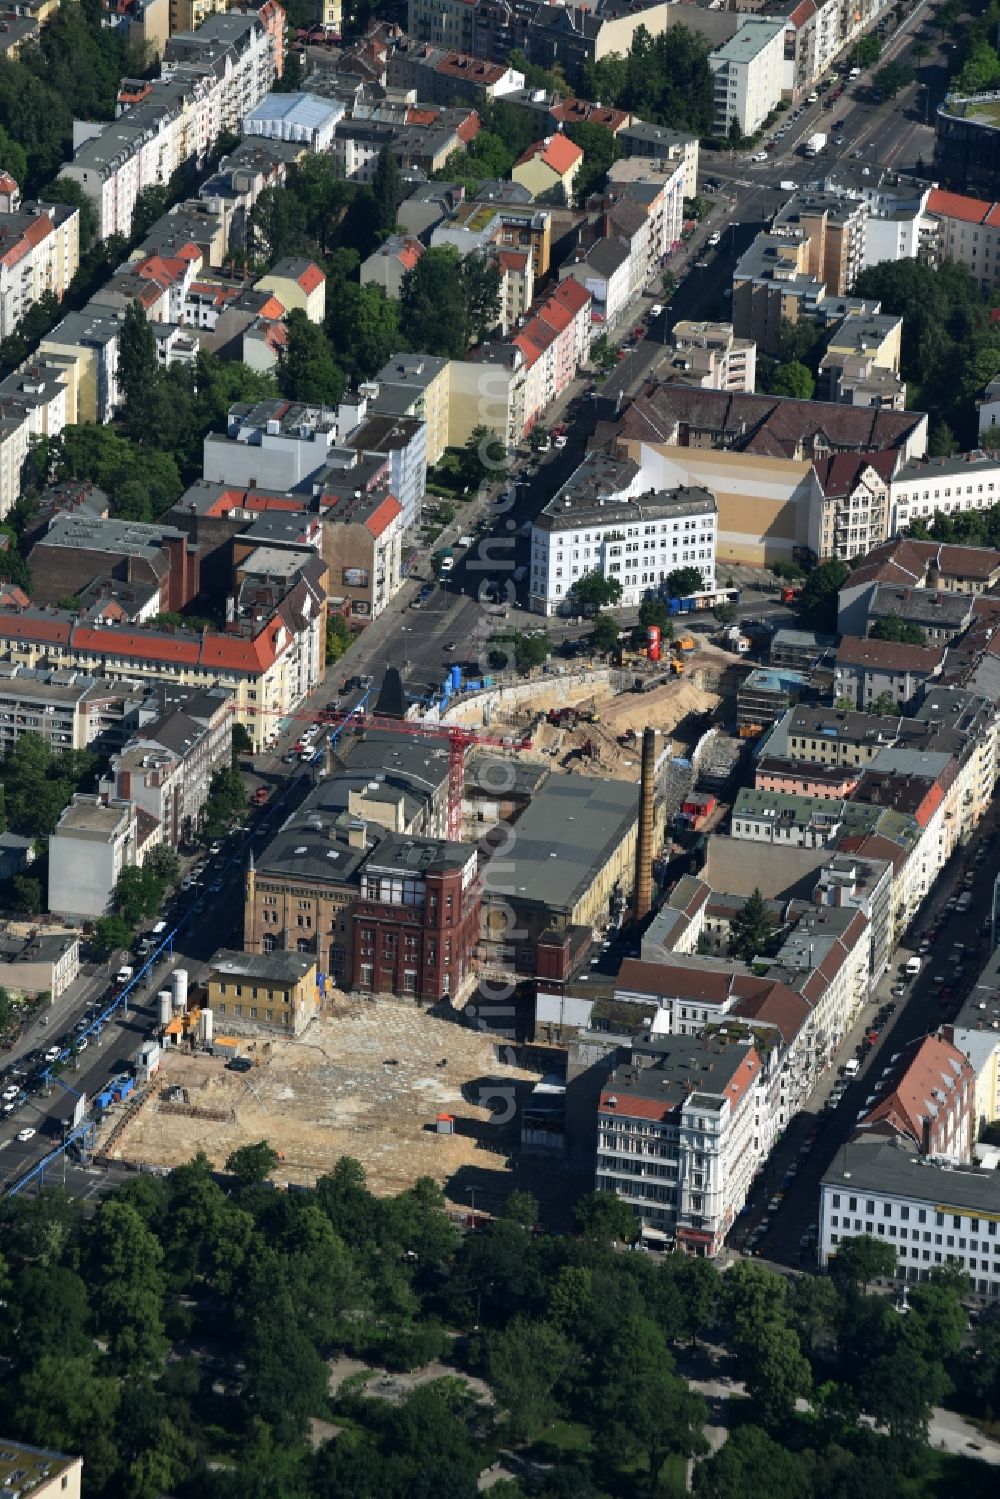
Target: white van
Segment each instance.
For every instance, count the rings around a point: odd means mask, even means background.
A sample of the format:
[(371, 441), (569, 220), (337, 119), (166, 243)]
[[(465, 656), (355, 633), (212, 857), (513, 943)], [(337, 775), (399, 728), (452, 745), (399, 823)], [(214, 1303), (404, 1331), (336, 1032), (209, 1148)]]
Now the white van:
[(922, 965), (920, 957), (915, 956), (908, 959), (905, 965), (904, 971), (907, 977), (915, 977), (920, 971)]
[(861, 71), (860, 67), (853, 67), (850, 71), (848, 76), (850, 81), (854, 81), (861, 76)]
[(440, 562), (439, 571), (441, 575), (445, 575), (451, 573), (454, 567), (454, 556), (445, 556)]
[(856, 1058), (852, 1058), (847, 1061), (843, 1068), (843, 1072), (846, 1077), (851, 1078), (855, 1077), (859, 1073), (860, 1063)]

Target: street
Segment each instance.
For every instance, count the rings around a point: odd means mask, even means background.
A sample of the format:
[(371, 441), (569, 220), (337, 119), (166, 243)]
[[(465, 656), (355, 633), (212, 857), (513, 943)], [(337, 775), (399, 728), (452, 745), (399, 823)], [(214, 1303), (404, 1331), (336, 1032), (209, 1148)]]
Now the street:
[[(993, 851), (999, 814), (991, 809), (966, 850), (958, 850), (936, 882), (902, 944), (841, 1047), (836, 1065), (828, 1069), (814, 1091), (807, 1108), (795, 1116), (756, 1180), (747, 1204), (727, 1242), (727, 1248), (751, 1252), (781, 1265), (807, 1267), (814, 1263), (814, 1250), (802, 1243), (805, 1232), (818, 1218), (820, 1179), (839, 1148), (853, 1135), (862, 1116), (873, 1106), (878, 1085), (891, 1059), (909, 1043), (933, 1031), (953, 1017), (976, 978), (985, 952), (982, 916), (990, 911), (995, 865)], [(920, 938), (939, 924), (941, 928), (923, 960), (920, 973), (898, 1001), (890, 998), (890, 988), (900, 981), (900, 965), (916, 951)], [(835, 1108), (825, 1106), (848, 1058), (859, 1054), (860, 1070)], [(962, 869), (974, 869), (971, 908), (963, 915), (948, 905), (962, 887)], [(896, 1005), (870, 1050), (863, 1039), (878, 1010), (887, 1003)], [(949, 954), (955, 943), (964, 943), (969, 960), (959, 974)], [(981, 847), (978, 865), (971, 861)]]

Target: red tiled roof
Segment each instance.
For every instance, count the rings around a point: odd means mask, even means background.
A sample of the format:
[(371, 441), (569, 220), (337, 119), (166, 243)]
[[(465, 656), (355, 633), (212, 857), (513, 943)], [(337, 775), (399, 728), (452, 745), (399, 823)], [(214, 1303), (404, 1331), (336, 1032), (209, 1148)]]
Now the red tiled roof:
[(390, 494), (383, 499), (367, 521), (366, 527), (373, 537), (379, 538), (394, 520), (403, 513), (402, 507), (396, 497)]
[(578, 312), (592, 301), (592, 295), (581, 282), (571, 277), (560, 282), (553, 292), (551, 297), (557, 302), (570, 307), (573, 312)]
[(326, 281), (325, 275), (317, 265), (310, 263), (297, 279), (300, 287), (306, 294), (310, 294)]
[(25, 257), (31, 249), (35, 248), (54, 232), (52, 221), (45, 214), (41, 214), (24, 227), (19, 238), (1, 258), (3, 264), (12, 267)]
[(935, 188), (930, 193), (927, 204), (927, 211), (942, 217), (954, 218), (973, 224), (981, 224), (992, 207), (987, 201), (964, 195)]
[(522, 155), (514, 165), (520, 165), (535, 159), (539, 159), (554, 172), (562, 178), (583, 158), (583, 151), (566, 136), (560, 132), (532, 144)]
[(279, 320), (286, 315), (286, 310), (277, 297), (271, 294), (260, 309), (258, 315), (266, 319), (273, 320)]
[(407, 270), (413, 270), (424, 253), (424, 246), (419, 240), (407, 236), (396, 252), (396, 257)]
[(884, 1122), (898, 1133), (909, 1136), (921, 1147), (924, 1143), (924, 1130), (951, 1113), (969, 1112), (975, 1085), (975, 1074), (964, 1054), (940, 1035), (928, 1035), (906, 1048), (890, 1082), (891, 1091), (876, 1103), (864, 1120), (871, 1124)]

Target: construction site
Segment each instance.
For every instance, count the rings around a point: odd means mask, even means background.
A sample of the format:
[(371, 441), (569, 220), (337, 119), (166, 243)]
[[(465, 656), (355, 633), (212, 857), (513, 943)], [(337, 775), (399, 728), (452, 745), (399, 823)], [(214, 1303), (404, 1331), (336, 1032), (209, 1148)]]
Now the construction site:
[[(674, 756), (689, 756), (710, 721), (718, 718), (744, 673), (730, 654), (700, 637), (689, 636), (689, 648), (658, 664), (637, 656), (634, 664), (551, 672), (458, 701), (448, 710), (447, 722), (471, 728), (488, 727), (494, 732), (509, 729), (532, 745), (521, 754), (579, 773), (638, 782), (640, 771), (638, 742), (645, 727), (657, 728)], [(671, 669), (673, 664), (683, 666), (681, 673)]]
[(513, 1185), (511, 1159), (516, 1149), (516, 1101), (538, 1081), (538, 1074), (514, 1063), (512, 1047), (459, 1020), (440, 1018), (408, 1003), (384, 997), (365, 999), (335, 994), (300, 1039), (249, 1039), (242, 1050), (253, 1065), (245, 1073), (228, 1068), (221, 1057), (169, 1046), (163, 1053), (159, 1071), (143, 1101), (110, 1111), (101, 1127), (96, 1153), (112, 1163), (169, 1168), (185, 1163), (202, 1150), (220, 1170), (235, 1147), (266, 1139), (281, 1157), (273, 1176), (278, 1184), (311, 1186), (345, 1154), (359, 1160), (373, 1191), (390, 1195), (409, 1188), (423, 1175), (440, 1182), (454, 1207), (468, 1206), (470, 1182), (474, 1198), (486, 1211), (500, 1204)]

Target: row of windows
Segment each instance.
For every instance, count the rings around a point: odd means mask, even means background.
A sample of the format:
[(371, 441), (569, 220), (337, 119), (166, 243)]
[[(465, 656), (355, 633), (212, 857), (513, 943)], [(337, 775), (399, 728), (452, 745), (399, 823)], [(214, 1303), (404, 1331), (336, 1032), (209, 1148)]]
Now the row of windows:
[[(930, 1223), (932, 1214), (934, 1227), (946, 1227), (946, 1219), (951, 1218), (950, 1226), (957, 1231), (962, 1229), (964, 1215), (922, 1208), (913, 1209), (907, 1204), (895, 1204), (891, 1202), (883, 1202), (881, 1208), (882, 1216), (887, 1219), (897, 1215), (902, 1223), (911, 1221), (911, 1216), (920, 1224)], [(998, 1223), (991, 1219), (982, 1220), (978, 1217), (969, 1216), (968, 1231), (973, 1234), (981, 1232), (981, 1224), (985, 1222), (985, 1232), (991, 1237), (998, 1237)], [(877, 1210), (875, 1199), (865, 1199), (864, 1213), (869, 1217), (875, 1217)], [(858, 1212), (859, 1197), (847, 1196), (846, 1206), (849, 1212)], [(831, 1196), (831, 1206), (840, 1209), (844, 1194), (835, 1191)]]
[[(278, 1019), (284, 1026), (289, 1026), (289, 1012), (285, 1010), (281, 1011), (276, 1015), (272, 1009), (266, 1009), (262, 1017), (257, 1007), (249, 1007), (248, 1018), (252, 1020), (263, 1019), (270, 1023), (275, 1023)], [(234, 1018), (244, 1018), (244, 1006), (236, 1003), (232, 1008), (231, 1013)], [(220, 1016), (227, 1014), (227, 1006), (219, 1003), (216, 1007), (216, 1011)]]

